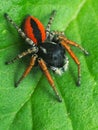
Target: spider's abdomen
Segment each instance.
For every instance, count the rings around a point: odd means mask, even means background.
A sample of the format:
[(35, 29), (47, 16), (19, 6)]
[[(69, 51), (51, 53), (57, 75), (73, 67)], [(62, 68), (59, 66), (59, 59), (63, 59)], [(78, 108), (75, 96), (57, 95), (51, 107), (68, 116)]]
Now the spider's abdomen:
[(53, 42), (49, 43), (51, 42), (47, 43), (49, 42), (42, 44), (40, 47), (39, 54), (44, 60), (48, 66), (58, 67), (59, 68), (63, 66), (64, 64), (65, 55), (65, 51), (63, 47), (59, 44), (57, 44)]
[(45, 29), (42, 23), (36, 18), (32, 16), (29, 16), (25, 19), (24, 24), (24, 31), (27, 36), (28, 37), (36, 44), (44, 42), (46, 38), (46, 34)]

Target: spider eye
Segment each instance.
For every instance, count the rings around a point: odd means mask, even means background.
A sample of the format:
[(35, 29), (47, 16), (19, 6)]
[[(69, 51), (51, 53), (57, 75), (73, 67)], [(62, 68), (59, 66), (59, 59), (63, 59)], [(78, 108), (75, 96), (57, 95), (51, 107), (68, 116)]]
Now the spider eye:
[(57, 60), (57, 56), (55, 56), (57, 55), (53, 56), (53, 60), (56, 61)]

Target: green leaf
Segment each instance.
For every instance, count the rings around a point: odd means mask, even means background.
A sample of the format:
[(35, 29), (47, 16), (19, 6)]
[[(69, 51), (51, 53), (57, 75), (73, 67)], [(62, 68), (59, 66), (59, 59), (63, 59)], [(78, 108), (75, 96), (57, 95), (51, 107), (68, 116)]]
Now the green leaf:
[[(43, 0), (39, 1), (35, 0), (31, 1), (23, 0), (16, 0), (8, 1), (4, 0), (0, 2), (0, 57), (0, 130), (98, 130), (98, 69), (97, 71), (98, 63), (98, 4), (98, 0), (61, 0)], [(5, 12), (9, 13), (10, 17), (20, 26), (23, 19), (26, 14), (30, 14), (33, 15), (42, 21), (42, 22), (46, 27), (50, 14), (56, 8), (57, 13), (51, 29), (54, 30), (64, 31), (66, 35), (69, 39), (74, 41), (81, 45), (89, 51), (90, 55), (87, 57), (82, 54), (77, 48), (72, 48), (75, 53), (79, 59), (81, 63), (81, 87), (76, 87), (77, 73), (77, 67), (73, 60), (69, 57), (70, 62), (68, 71), (61, 76), (54, 74), (50, 71), (59, 92), (64, 102), (60, 103), (55, 99), (55, 95), (53, 91), (45, 77), (39, 67), (35, 67), (27, 77), (23, 81), (18, 88), (14, 88), (14, 82), (18, 80), (21, 75), (30, 61), (30, 57), (23, 58), (15, 63), (8, 66), (5, 65), (5, 61), (7, 61), (11, 59), (21, 52), (26, 49), (27, 46), (25, 45), (23, 40), (19, 37), (17, 31), (7, 22), (3, 16)]]

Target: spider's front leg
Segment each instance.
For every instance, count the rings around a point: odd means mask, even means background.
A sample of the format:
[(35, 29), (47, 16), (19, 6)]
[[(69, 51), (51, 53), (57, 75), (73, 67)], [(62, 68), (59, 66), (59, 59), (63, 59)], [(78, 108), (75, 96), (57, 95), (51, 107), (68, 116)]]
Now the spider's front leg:
[(67, 45), (71, 45), (76, 47), (80, 49), (85, 55), (89, 55), (88, 51), (85, 49), (80, 45), (68, 39), (64, 36), (62, 35), (58, 35), (58, 39), (65, 41), (65, 42)]
[(63, 31), (50, 31), (48, 35), (48, 40), (55, 42), (58, 42), (59, 40), (59, 36), (64, 36), (65, 38), (65, 35)]
[(39, 57), (38, 62), (46, 77), (49, 83), (53, 89), (57, 97), (59, 102), (63, 102), (62, 101), (61, 97), (60, 97), (55, 85), (53, 80), (49, 72), (45, 63), (43, 59), (40, 58)]
[(29, 66), (27, 67), (23, 74), (18, 81), (19, 82), (16, 82), (15, 86), (17, 87), (20, 82), (27, 76), (35, 64), (36, 60), (38, 56), (35, 54), (34, 54), (31, 59), (30, 62)]
[(78, 78), (77, 85), (80, 86), (81, 82), (81, 75), (80, 66), (80, 62), (76, 56), (68, 45), (63, 41), (61, 41), (61, 43), (63, 46), (68, 52), (77, 65), (78, 67)]
[(81, 46), (74, 42), (69, 40), (64, 36), (62, 36), (58, 35), (59, 42), (60, 42), (62, 46), (66, 49), (77, 65), (78, 67), (78, 80), (77, 85), (79, 86), (81, 82), (81, 77), (80, 66), (80, 62), (76, 56), (71, 49), (69, 45), (72, 45), (82, 50), (83, 53), (84, 51), (84, 54), (88, 55), (88, 52)]
[(57, 31), (54, 31), (50, 32), (49, 36), (50, 34), (50, 39), (56, 41), (54, 42), (58, 41), (62, 41), (61, 40), (65, 41), (65, 44), (74, 46), (80, 49), (85, 55), (89, 55), (88, 51), (85, 49), (80, 45), (66, 38), (65, 34), (63, 33), (65, 32)]

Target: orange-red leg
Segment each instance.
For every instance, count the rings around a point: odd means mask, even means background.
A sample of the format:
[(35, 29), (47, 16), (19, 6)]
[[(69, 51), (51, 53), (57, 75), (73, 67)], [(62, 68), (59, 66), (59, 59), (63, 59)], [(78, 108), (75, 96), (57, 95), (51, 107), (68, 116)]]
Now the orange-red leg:
[(71, 49), (65, 42), (66, 41), (62, 40), (61, 43), (68, 52), (75, 62), (78, 66), (78, 85), (80, 85), (80, 80), (81, 76), (80, 69), (80, 62)]
[(35, 56), (32, 56), (30, 63), (26, 70), (25, 70), (23, 74), (16, 84), (15, 83), (16, 88), (18, 85), (23, 79), (24, 78), (28, 75), (32, 68), (35, 64), (35, 63), (37, 56), (38, 55), (33, 55)]
[(57, 97), (60, 102), (62, 101), (57, 91), (56, 87), (52, 78), (49, 72), (45, 63), (43, 59), (39, 58), (38, 61), (38, 62), (44, 73), (48, 81), (52, 87)]
[(68, 44), (74, 46), (78, 48), (83, 52), (84, 52), (84, 54), (88, 55), (89, 54), (83, 47), (76, 43), (72, 41), (67, 39), (67, 38), (63, 36), (59, 36), (59, 39), (64, 40), (66, 44)]

